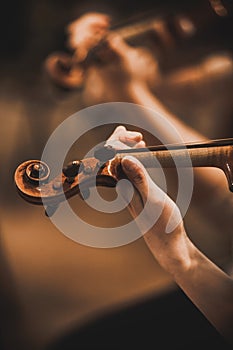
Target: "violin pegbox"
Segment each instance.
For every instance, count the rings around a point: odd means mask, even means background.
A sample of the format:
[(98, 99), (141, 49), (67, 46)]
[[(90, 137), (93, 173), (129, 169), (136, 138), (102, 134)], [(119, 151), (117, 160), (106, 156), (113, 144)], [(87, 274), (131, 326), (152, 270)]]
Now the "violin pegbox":
[(43, 204), (47, 207), (46, 214), (50, 216), (53, 214), (61, 202), (77, 194), (81, 195), (84, 200), (89, 196), (89, 189), (94, 186), (104, 186), (113, 187), (117, 184), (117, 179), (111, 171), (111, 162), (101, 163), (97, 158), (87, 158), (81, 161), (76, 160), (69, 163), (63, 168), (60, 174), (51, 179), (50, 176), (50, 168), (46, 163), (39, 160), (31, 160), (24, 162), (18, 166), (15, 172), (14, 178), (17, 189), (21, 197), (28, 202), (41, 205)]

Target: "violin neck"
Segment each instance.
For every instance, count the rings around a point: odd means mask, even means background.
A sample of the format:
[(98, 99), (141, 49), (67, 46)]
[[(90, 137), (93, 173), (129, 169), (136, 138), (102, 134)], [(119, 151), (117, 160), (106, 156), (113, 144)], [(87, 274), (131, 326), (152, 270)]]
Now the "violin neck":
[[(148, 148), (147, 151), (142, 149), (137, 152), (136, 148), (134, 151), (126, 152), (129, 155), (131, 155), (138, 159), (147, 168), (156, 168), (160, 167), (165, 168), (172, 168), (176, 167), (179, 168), (202, 167), (216, 167), (223, 170), (228, 180), (229, 189), (233, 192), (233, 144), (225, 145), (213, 145), (207, 143), (199, 146), (194, 144), (192, 145), (173, 147), (169, 148), (169, 146), (165, 149), (161, 149), (154, 147)], [(125, 156), (125, 152), (118, 151), (117, 157), (122, 158)]]
[[(233, 146), (225, 146), (219, 147), (215, 147), (198, 148), (190, 149), (186, 148), (180, 149), (173, 149), (152, 151), (146, 152), (147, 151), (128, 153), (128, 154), (132, 155), (143, 163), (145, 167), (154, 167), (158, 164), (165, 168), (177, 166), (174, 164), (177, 163), (181, 167), (217, 167), (221, 168), (222, 166), (233, 152)], [(123, 154), (119, 153), (118, 156), (123, 158)], [(156, 163), (156, 159), (157, 159), (159, 163)]]

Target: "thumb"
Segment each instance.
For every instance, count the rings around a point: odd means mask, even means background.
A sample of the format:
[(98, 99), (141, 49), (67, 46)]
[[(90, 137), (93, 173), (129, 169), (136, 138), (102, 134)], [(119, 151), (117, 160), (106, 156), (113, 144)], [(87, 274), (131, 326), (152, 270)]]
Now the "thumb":
[(125, 156), (121, 161), (122, 168), (124, 172), (132, 183), (136, 188), (140, 194), (144, 204), (146, 203), (149, 190), (149, 185), (150, 181), (152, 181), (145, 169), (143, 165), (135, 158), (131, 156)]

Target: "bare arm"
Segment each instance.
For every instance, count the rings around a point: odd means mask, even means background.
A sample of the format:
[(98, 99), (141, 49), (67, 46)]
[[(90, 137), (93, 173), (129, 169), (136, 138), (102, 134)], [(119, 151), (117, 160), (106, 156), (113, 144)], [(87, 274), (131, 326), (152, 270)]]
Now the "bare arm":
[[(224, 272), (220, 269), (198, 250), (188, 237), (179, 211), (174, 202), (159, 188), (153, 182), (143, 167), (137, 160), (132, 157), (125, 157), (122, 161), (122, 167), (126, 174), (137, 190), (138, 194), (129, 205), (129, 210), (135, 219), (142, 210), (146, 211), (144, 217), (152, 217), (160, 210), (161, 214), (155, 223), (144, 235), (145, 242), (156, 259), (163, 268), (171, 274), (176, 282), (186, 294), (205, 316), (213, 325), (229, 342), (233, 344), (233, 334), (232, 330), (233, 318), (233, 280)], [(173, 230), (168, 233), (167, 226), (169, 219), (175, 224)], [(121, 195), (128, 201), (126, 190)], [(139, 220), (139, 227), (143, 227), (144, 223)]]

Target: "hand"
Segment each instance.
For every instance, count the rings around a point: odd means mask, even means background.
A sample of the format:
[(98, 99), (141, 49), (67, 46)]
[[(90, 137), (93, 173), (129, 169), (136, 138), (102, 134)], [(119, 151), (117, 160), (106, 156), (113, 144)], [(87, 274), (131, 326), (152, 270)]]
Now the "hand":
[(110, 18), (105, 14), (93, 12), (85, 14), (68, 25), (66, 30), (68, 35), (67, 46), (71, 49), (75, 51), (75, 55), (79, 62), (83, 61), (86, 57), (90, 49), (96, 46), (106, 35), (109, 28), (110, 22)]
[[(155, 221), (151, 228), (144, 234), (145, 241), (152, 253), (163, 268), (175, 276), (177, 270), (184, 269), (188, 269), (191, 261), (191, 257), (193, 249), (193, 245), (187, 236), (184, 227), (182, 217), (178, 208), (171, 198), (162, 191), (152, 180), (141, 163), (135, 157), (127, 156), (122, 159), (121, 163), (123, 171), (134, 186), (136, 190), (136, 194), (128, 205), (128, 208), (133, 218), (136, 219), (143, 209), (143, 219), (138, 219), (137, 224), (142, 231), (149, 222)], [(126, 191), (120, 188), (120, 193), (127, 202), (130, 200)]]
[(133, 89), (138, 86), (148, 90), (153, 88), (160, 79), (160, 74), (158, 64), (150, 51), (145, 48), (135, 48), (128, 45), (122, 38), (114, 34), (108, 35), (107, 44), (102, 53), (102, 57), (105, 56), (103, 64), (94, 64), (87, 69), (85, 73), (83, 95), (84, 102), (88, 105), (106, 102), (127, 101), (132, 99)]

